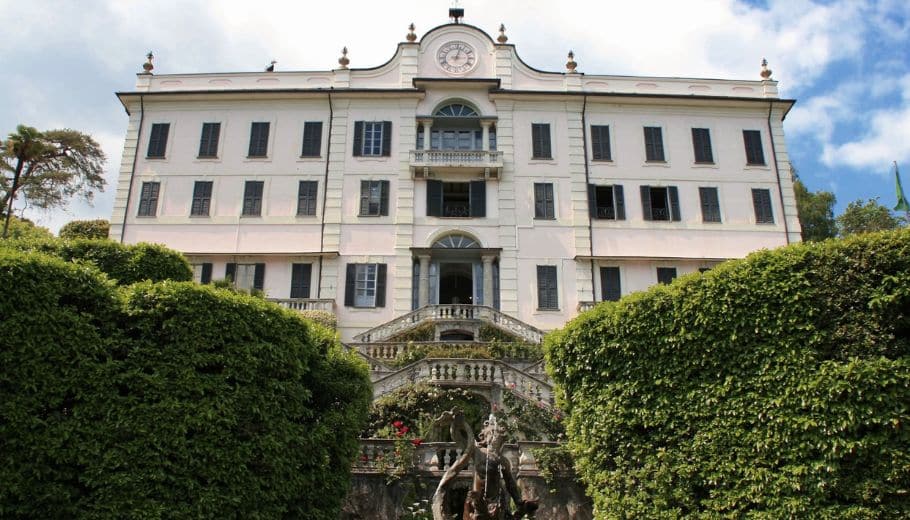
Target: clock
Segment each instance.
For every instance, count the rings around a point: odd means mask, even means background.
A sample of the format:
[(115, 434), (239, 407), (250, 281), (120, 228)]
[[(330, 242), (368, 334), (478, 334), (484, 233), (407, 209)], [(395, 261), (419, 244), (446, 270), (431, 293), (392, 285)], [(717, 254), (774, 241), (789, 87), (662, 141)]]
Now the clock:
[(467, 73), (475, 67), (477, 62), (475, 50), (472, 46), (464, 42), (458, 41), (451, 41), (442, 45), (437, 52), (436, 56), (438, 65), (444, 70), (450, 73), (459, 74)]

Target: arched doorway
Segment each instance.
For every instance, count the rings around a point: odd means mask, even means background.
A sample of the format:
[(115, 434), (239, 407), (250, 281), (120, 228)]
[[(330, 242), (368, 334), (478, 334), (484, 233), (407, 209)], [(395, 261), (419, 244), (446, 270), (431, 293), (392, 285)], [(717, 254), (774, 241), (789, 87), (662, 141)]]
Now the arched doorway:
[(496, 306), (498, 299), (494, 293), (498, 286), (498, 266), (496, 262), (498, 250), (483, 249), (478, 241), (465, 233), (456, 232), (445, 235), (433, 242), (430, 248), (414, 249), (415, 255), (413, 281), (412, 307), (416, 309), (424, 305), (479, 305)]

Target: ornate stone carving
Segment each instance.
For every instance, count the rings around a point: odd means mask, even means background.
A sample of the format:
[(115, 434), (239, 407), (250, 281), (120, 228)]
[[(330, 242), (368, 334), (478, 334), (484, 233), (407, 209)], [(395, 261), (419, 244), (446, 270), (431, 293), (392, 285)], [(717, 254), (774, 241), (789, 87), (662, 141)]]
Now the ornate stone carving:
[(412, 23), (408, 26), (409, 31), (406, 36), (407, 41), (412, 43), (416, 41), (417, 37), (416, 33), (415, 32), (415, 27), (414, 23)]
[(153, 54), (150, 50), (146, 56), (147, 60), (142, 66), (144, 72), (141, 74), (152, 74), (152, 70), (155, 68), (152, 62), (154, 58)]
[(501, 24), (499, 30), (500, 33), (498, 37), (497, 36), (497, 41), (501, 44), (505, 44), (508, 40), (508, 38), (505, 33), (505, 28), (504, 24)]
[(768, 68), (768, 64), (767, 60), (763, 58), (761, 64), (761, 70), (760, 75), (763, 80), (771, 80), (772, 70)]
[(567, 54), (568, 60), (566, 64), (566, 68), (568, 73), (576, 73), (577, 63), (574, 59), (574, 53), (571, 49)]
[(347, 58), (348, 50), (346, 46), (342, 48), (342, 55), (338, 60), (339, 65), (340, 63), (340, 68), (345, 69), (347, 69), (350, 62), (351, 61)]

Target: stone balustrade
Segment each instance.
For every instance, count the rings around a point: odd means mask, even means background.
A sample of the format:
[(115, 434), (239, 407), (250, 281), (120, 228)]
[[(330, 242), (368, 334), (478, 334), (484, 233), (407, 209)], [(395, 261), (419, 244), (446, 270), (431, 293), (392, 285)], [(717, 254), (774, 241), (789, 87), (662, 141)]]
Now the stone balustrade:
[(582, 301), (578, 303), (578, 311), (580, 312), (584, 312), (591, 309), (595, 306), (596, 306), (598, 302), (592, 301)]
[(332, 299), (319, 299), (297, 298), (269, 298), (266, 300), (288, 309), (299, 311), (303, 311), (316, 310), (334, 313), (334, 307), (335, 301)]
[[(405, 464), (396, 453), (395, 439), (360, 439), (361, 450), (353, 465), (354, 472), (365, 473), (403, 469), (397, 466)], [(411, 463), (412, 469), (421, 472), (440, 474), (445, 471), (463, 454), (453, 442), (424, 442), (414, 449), (414, 457)], [(520, 441), (516, 444), (506, 444), (503, 448), (503, 456), (511, 463), (513, 472), (531, 473), (537, 471), (536, 461), (532, 452), (534, 448), (559, 446), (557, 442), (535, 441)], [(471, 461), (463, 471), (468, 472), (473, 469)]]

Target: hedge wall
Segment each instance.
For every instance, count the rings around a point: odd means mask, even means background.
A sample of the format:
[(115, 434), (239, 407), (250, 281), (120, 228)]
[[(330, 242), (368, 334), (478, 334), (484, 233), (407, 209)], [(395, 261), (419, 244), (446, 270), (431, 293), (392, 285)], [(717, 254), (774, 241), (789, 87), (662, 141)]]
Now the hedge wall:
[(0, 296), (3, 319), (0, 331), (0, 470), (0, 518), (336, 518), (350, 478), (350, 465), (358, 450), (357, 435), (363, 429), (371, 396), (367, 367), (342, 350), (330, 332), (264, 301), (188, 282), (143, 283), (117, 289), (93, 268), (36, 254), (0, 251), (0, 286), (17, 288)]
[(567, 432), (579, 472), (596, 504), (598, 518), (639, 517), (910, 518), (910, 256), (910, 230), (758, 252), (741, 261), (728, 262), (703, 275), (685, 276), (670, 284), (595, 307), (547, 339), (548, 366), (559, 387), (559, 403), (568, 414)]
[(179, 253), (159, 245), (144, 243), (125, 245), (111, 240), (87, 239), (61, 240), (10, 240), (0, 242), (0, 247), (23, 251), (31, 251), (44, 253), (70, 261), (83, 261), (92, 263), (111, 278), (124, 285), (146, 280), (159, 281), (166, 280), (187, 281), (192, 280), (192, 270), (183, 256)]
[(107, 239), (110, 231), (110, 224), (108, 220), (102, 219), (97, 219), (93, 220), (74, 220), (64, 225), (59, 231), (59, 237), (63, 239), (77, 239), (81, 238), (88, 239)]

